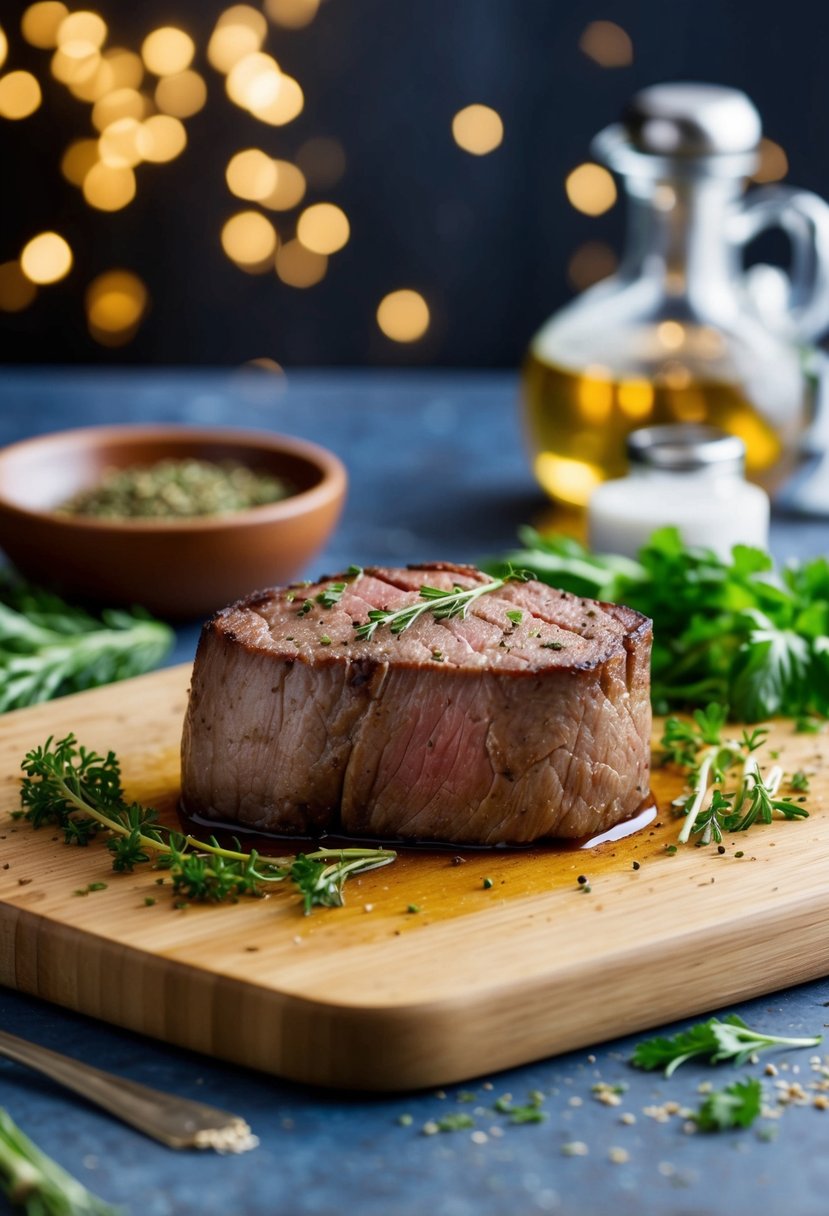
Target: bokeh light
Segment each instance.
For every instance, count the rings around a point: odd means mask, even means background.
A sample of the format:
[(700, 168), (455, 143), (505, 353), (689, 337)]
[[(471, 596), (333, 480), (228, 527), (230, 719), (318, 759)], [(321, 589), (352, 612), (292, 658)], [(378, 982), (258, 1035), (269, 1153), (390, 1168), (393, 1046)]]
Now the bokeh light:
[(686, 334), (685, 327), (680, 323), (672, 320), (668, 320), (660, 323), (657, 327), (657, 336), (661, 344), (667, 349), (671, 351), (675, 351), (681, 348), (685, 342)]
[(136, 90), (140, 87), (144, 76), (144, 69), (143, 62), (138, 54), (125, 48), (116, 47), (106, 50), (103, 54), (103, 60), (112, 72), (113, 88), (124, 88)]
[(180, 120), (170, 115), (158, 114), (149, 117), (142, 123), (143, 133), (141, 145), (142, 156), (145, 161), (155, 163), (164, 163), (172, 160), (183, 152), (187, 145), (186, 129)]
[(74, 97), (85, 102), (94, 103), (116, 88), (115, 74), (111, 65), (105, 58), (95, 54), (89, 61), (94, 64), (94, 69), (91, 73), (72, 71), (72, 78), (67, 84)]
[(257, 51), (246, 55), (235, 63), (227, 75), (226, 84), (227, 94), (234, 103), (244, 109), (266, 106), (275, 99), (280, 87), (280, 71), (279, 66), (273, 56)]
[(497, 111), (488, 106), (480, 104), (472, 104), (457, 112), (452, 120), (452, 134), (457, 144), (466, 151), (474, 155), (481, 156), (492, 152), (502, 143), (504, 131), (502, 119)]
[(42, 285), (54, 283), (65, 277), (70, 271), (73, 261), (72, 251), (67, 241), (60, 235), (52, 230), (37, 235), (27, 242), (20, 255), (20, 265), (25, 276), (36, 284)]
[(251, 273), (261, 273), (270, 269), (277, 245), (277, 233), (270, 221), (258, 211), (244, 211), (236, 214), (228, 219), (222, 228), (221, 237), (222, 248), (228, 257), (240, 268)]
[(250, 201), (260, 201), (268, 197), (276, 188), (278, 175), (277, 167), (272, 158), (259, 149), (249, 148), (236, 153), (227, 164), (226, 179), (228, 187), (235, 196)]
[(614, 22), (605, 20), (597, 20), (588, 24), (579, 40), (579, 49), (600, 66), (608, 68), (626, 67), (633, 63), (633, 44), (631, 38), (623, 28)]
[(343, 146), (337, 139), (329, 137), (312, 137), (302, 144), (296, 155), (296, 163), (310, 186), (320, 189), (326, 189), (338, 183), (344, 175), (346, 168), (346, 158)]
[(8, 42), (5, 33), (0, 26), (0, 66), (2, 66), (6, 59), (8, 51)]
[(294, 239), (281, 246), (276, 253), (275, 266), (278, 277), (286, 285), (297, 288), (307, 288), (313, 286), (322, 280), (327, 270), (328, 262), (327, 256), (309, 250), (298, 240)]
[(21, 31), (24, 38), (29, 44), (40, 49), (53, 49), (57, 44), (57, 33), (61, 24), (68, 14), (67, 6), (54, 0), (43, 0), (43, 2), (33, 4), (27, 7), (21, 19)]
[(236, 64), (249, 54), (257, 51), (261, 48), (267, 33), (267, 21), (261, 12), (247, 5), (235, 5), (221, 14), (211, 35), (207, 50), (207, 57), (212, 67), (225, 74), (229, 73)]
[(17, 70), (0, 77), (0, 116), (12, 120), (20, 120), (28, 117), (38, 109), (42, 99), (40, 85), (35, 77), (27, 71)]
[(159, 80), (155, 92), (155, 101), (159, 111), (180, 119), (191, 117), (203, 108), (207, 99), (207, 86), (202, 76), (194, 70), (185, 70), (178, 73), (163, 77)]
[(50, 70), (55, 79), (73, 89), (93, 80), (101, 62), (101, 56), (98, 50), (92, 49), (82, 56), (69, 55), (60, 47), (54, 53), (50, 62)]
[(108, 31), (106, 23), (99, 14), (85, 9), (75, 12), (70, 12), (61, 22), (57, 29), (56, 40), (59, 49), (70, 58), (85, 59), (91, 54), (99, 51), (106, 39)]
[(312, 22), (318, 11), (320, 0), (264, 0), (264, 10), (269, 19), (285, 28), (296, 29), (306, 26)]
[(141, 55), (147, 70), (158, 76), (165, 76), (180, 73), (189, 67), (195, 52), (195, 46), (191, 37), (181, 29), (174, 27), (162, 27), (153, 31), (144, 39), (141, 49)]
[(396, 342), (405, 343), (417, 341), (427, 332), (430, 321), (429, 309), (424, 297), (414, 290), (400, 289), (385, 296), (378, 307), (376, 317), (378, 325), (385, 336)]
[(246, 360), (242, 366), (243, 370), (250, 369), (255, 371), (259, 371), (274, 375), (285, 376), (285, 369), (275, 360), (267, 355)]
[(133, 118), (122, 118), (113, 123), (104, 130), (98, 142), (99, 156), (103, 164), (114, 168), (134, 167), (143, 159), (143, 150), (146, 146), (146, 136), (142, 124)]
[(95, 209), (111, 212), (123, 209), (135, 198), (136, 184), (135, 176), (131, 168), (123, 166), (118, 168), (99, 161), (90, 168), (83, 180), (82, 188), (85, 201)]
[(118, 88), (100, 99), (93, 106), (91, 116), (93, 125), (100, 133), (113, 123), (123, 118), (143, 119), (147, 111), (147, 99), (134, 88)]
[(255, 104), (250, 107), (252, 113), (259, 120), (270, 125), (281, 126), (293, 121), (302, 111), (304, 104), (304, 94), (298, 82), (292, 77), (283, 74), (278, 77), (278, 87), (275, 95), (271, 101), (265, 104)]
[(789, 167), (786, 153), (780, 145), (771, 139), (763, 138), (760, 142), (758, 167), (751, 179), (757, 183), (768, 183), (782, 180), (787, 175)]
[(589, 241), (578, 247), (569, 259), (567, 266), (567, 278), (572, 287), (581, 291), (606, 278), (616, 270), (618, 262), (616, 255), (611, 247), (603, 242)]
[(111, 270), (98, 275), (87, 288), (85, 299), (87, 322), (91, 335), (100, 343), (107, 346), (119, 346), (131, 341), (146, 310), (148, 302), (147, 290), (141, 279), (131, 271), (121, 270)]
[(8, 261), (0, 264), (0, 310), (7, 312), (19, 312), (28, 307), (35, 300), (37, 293), (37, 286), (23, 273), (19, 261)]
[(303, 199), (306, 189), (305, 177), (299, 168), (290, 162), (278, 159), (271, 161), (276, 175), (274, 185), (270, 192), (259, 199), (262, 206), (272, 210), (288, 210), (298, 205)]
[(61, 162), (61, 171), (64, 177), (73, 185), (81, 187), (85, 178), (92, 166), (99, 161), (99, 148), (98, 141), (93, 139), (80, 139), (69, 145), (63, 155)]
[(347, 216), (339, 207), (330, 203), (317, 203), (305, 209), (300, 216), (297, 225), (297, 237), (304, 247), (314, 253), (329, 255), (343, 248), (350, 236), (350, 226)]
[(609, 210), (616, 203), (617, 192), (614, 180), (609, 171), (600, 165), (588, 162), (578, 166), (567, 176), (565, 183), (567, 197), (574, 208), (589, 216), (598, 216)]

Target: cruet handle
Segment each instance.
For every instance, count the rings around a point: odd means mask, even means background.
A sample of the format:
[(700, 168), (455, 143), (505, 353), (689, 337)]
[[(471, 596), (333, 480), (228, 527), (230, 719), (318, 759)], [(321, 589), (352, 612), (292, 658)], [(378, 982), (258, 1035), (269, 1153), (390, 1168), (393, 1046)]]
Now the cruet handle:
[(752, 191), (732, 218), (730, 235), (739, 244), (743, 246), (767, 229), (780, 228), (787, 234), (791, 245), (791, 262), (788, 273), (766, 266), (757, 266), (747, 272), (745, 285), (755, 307), (769, 328), (797, 343), (806, 343), (817, 339), (829, 326), (829, 204), (814, 193), (789, 187), (771, 186)]

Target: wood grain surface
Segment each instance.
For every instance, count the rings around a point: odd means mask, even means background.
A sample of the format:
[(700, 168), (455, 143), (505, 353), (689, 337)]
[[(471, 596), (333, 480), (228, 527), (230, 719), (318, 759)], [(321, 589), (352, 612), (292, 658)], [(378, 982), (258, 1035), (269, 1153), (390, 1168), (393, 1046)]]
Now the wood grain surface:
[[(117, 876), (101, 842), (82, 849), (65, 846), (54, 829), (35, 830), (10, 815), (18, 807), (19, 766), (27, 749), (72, 730), (86, 746), (119, 754), (128, 795), (158, 807), (166, 823), (175, 824), (179, 776), (179, 742), (190, 666), (170, 670), (6, 715), (0, 721), (0, 983), (178, 1045), (298, 1080), (336, 1087), (391, 1090), (450, 1083), (706, 1011), (829, 972), (829, 829), (823, 736), (795, 734), (790, 724), (776, 724), (768, 741), (789, 773), (800, 767), (811, 774), (810, 819), (758, 828), (726, 840), (724, 855), (713, 846), (666, 851), (679, 832), (668, 805), (681, 786), (677, 775), (658, 769), (653, 778), (658, 811), (652, 823), (625, 839), (583, 849), (405, 851), (393, 865), (349, 882), (346, 908), (303, 915), (291, 890), (229, 906), (177, 909), (156, 871)], [(83, 896), (74, 893), (98, 881), (107, 887)], [(589, 892), (579, 888), (578, 875), (589, 878)]]

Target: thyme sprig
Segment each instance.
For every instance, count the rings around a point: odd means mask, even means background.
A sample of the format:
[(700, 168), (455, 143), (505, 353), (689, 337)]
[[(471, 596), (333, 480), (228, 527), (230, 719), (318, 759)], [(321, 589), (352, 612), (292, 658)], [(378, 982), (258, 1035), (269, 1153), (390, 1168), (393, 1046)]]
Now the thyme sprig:
[[(698, 836), (702, 844), (722, 841), (724, 834), (745, 831), (756, 823), (770, 824), (776, 816), (791, 820), (808, 817), (809, 813), (803, 805), (777, 795), (785, 773), (779, 765), (775, 765), (764, 775), (754, 754), (766, 740), (768, 732), (762, 728), (743, 732), (739, 739), (724, 738), (722, 733), (728, 713), (722, 706), (711, 705), (706, 710), (696, 710), (691, 721), (669, 718), (661, 741), (665, 760), (689, 770), (689, 794), (678, 799), (675, 804), (685, 818), (678, 840), (684, 844), (693, 836)], [(739, 773), (734, 787), (730, 791), (725, 788), (726, 779), (738, 769)]]
[(466, 619), (471, 604), (480, 597), (498, 590), (510, 582), (526, 582), (535, 577), (529, 570), (511, 570), (502, 577), (465, 589), (455, 584), (451, 591), (427, 585), (419, 587), (420, 601), (395, 609), (374, 609), (369, 612), (367, 622), (355, 624), (356, 637), (361, 640), (370, 640), (380, 625), (388, 625), (392, 634), (398, 635), (405, 631), (426, 612), (431, 612), (435, 620), (440, 621), (456, 618)]
[(362, 848), (322, 849), (293, 857), (263, 858), (256, 850), (226, 849), (212, 836), (206, 841), (170, 829), (160, 823), (156, 810), (124, 799), (119, 763), (112, 750), (104, 756), (82, 747), (71, 734), (56, 743), (51, 738), (28, 753), (23, 762), (21, 798), (25, 818), (36, 828), (54, 824), (63, 831), (65, 843), (86, 846), (101, 832), (106, 832), (114, 871), (131, 872), (138, 866), (149, 863), (169, 873), (172, 891), (178, 900), (214, 903), (234, 901), (242, 895), (263, 896), (271, 884), (290, 880), (301, 895), (306, 915), (316, 906), (337, 907), (344, 903), (343, 886), (350, 877), (391, 863), (397, 855), (391, 850)]

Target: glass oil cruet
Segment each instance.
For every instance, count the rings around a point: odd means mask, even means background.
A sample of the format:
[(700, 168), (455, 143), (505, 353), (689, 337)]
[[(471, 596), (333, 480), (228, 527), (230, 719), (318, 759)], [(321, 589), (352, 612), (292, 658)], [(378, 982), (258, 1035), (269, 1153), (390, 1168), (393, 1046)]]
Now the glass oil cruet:
[[(552, 317), (533, 338), (523, 370), (523, 407), (536, 477), (553, 500), (582, 507), (600, 481), (624, 474), (626, 434), (645, 425), (686, 423), (714, 425), (742, 438), (748, 475), (773, 490), (794, 467), (814, 411), (815, 376), (810, 364), (814, 341), (829, 324), (829, 206), (814, 194), (779, 186), (745, 192), (746, 180), (757, 167), (761, 128), (758, 111), (742, 92), (719, 86), (677, 83), (654, 86), (635, 95), (621, 122), (606, 129), (594, 139), (593, 153), (621, 176), (627, 191), (628, 227), (626, 248), (618, 272), (591, 288)], [(770, 226), (784, 229), (793, 255), (788, 273), (766, 266), (744, 269), (744, 245)]]

